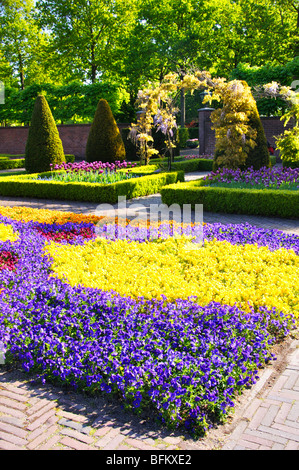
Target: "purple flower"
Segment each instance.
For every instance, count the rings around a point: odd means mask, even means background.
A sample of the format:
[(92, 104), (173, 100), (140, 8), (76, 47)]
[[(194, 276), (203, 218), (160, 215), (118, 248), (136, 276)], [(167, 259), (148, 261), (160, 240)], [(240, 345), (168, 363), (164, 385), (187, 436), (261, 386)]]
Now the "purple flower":
[[(236, 307), (213, 302), (201, 307), (194, 298), (169, 302), (166, 297), (161, 300), (136, 300), (98, 289), (71, 286), (52, 275), (51, 260), (44, 250), (45, 238), (41, 230), (46, 233), (73, 230), (77, 235), (84, 224), (65, 224), (61, 226), (53, 224), (22, 223), (0, 216), (1, 223), (9, 224), (21, 234), (16, 242), (0, 242), (0, 250), (13, 250), (18, 259), (15, 270), (0, 270), (0, 342), (8, 360), (17, 361), (25, 372), (34, 372), (43, 381), (56, 381), (84, 391), (114, 394), (131, 408), (141, 410), (148, 407), (167, 425), (173, 427), (182, 426), (198, 435), (223, 418), (233, 405), (233, 397), (256, 381), (258, 369), (273, 358), (270, 348), (276, 338), (286, 336), (295, 323), (293, 318), (262, 305), (246, 314)], [(209, 224), (204, 227), (204, 239), (225, 239), (232, 243), (268, 243), (274, 250), (281, 246), (298, 251), (299, 237), (288, 236), (278, 231), (269, 231), (245, 225), (233, 225)], [(134, 239), (133, 227), (119, 228), (119, 235), (125, 234)], [(162, 224), (157, 232), (157, 236), (163, 237), (166, 226)], [(140, 244), (148, 239), (148, 230), (140, 235)], [(84, 237), (79, 235), (73, 243), (85, 243)]]

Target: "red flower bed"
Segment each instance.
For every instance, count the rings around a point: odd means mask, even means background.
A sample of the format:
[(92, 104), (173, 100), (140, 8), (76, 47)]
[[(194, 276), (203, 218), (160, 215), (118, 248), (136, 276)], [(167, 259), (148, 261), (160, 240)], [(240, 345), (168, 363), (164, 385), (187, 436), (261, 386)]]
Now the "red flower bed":
[(0, 252), (0, 269), (1, 271), (5, 269), (12, 270), (14, 270), (16, 266), (18, 259), (14, 254), (9, 251), (5, 250), (4, 250)]

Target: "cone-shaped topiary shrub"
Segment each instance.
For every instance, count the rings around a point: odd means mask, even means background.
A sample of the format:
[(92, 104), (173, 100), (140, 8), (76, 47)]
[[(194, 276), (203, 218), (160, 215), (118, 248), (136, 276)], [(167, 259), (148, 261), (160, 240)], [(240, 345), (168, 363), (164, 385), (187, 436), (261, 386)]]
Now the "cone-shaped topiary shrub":
[(256, 130), (256, 137), (255, 139), (256, 145), (254, 148), (250, 148), (245, 163), (241, 168), (242, 169), (248, 168), (252, 166), (256, 170), (257, 170), (264, 166), (269, 167), (270, 165), (270, 156), (267, 144), (267, 141), (262, 123), (259, 114), (256, 103), (253, 104), (252, 110), (249, 116), (249, 125), (252, 129)]
[(59, 164), (65, 162), (65, 156), (61, 140), (53, 117), (47, 101), (43, 95), (39, 95), (36, 99), (32, 115), (25, 152), (25, 168), (29, 173), (50, 171), (50, 164)]
[(124, 143), (120, 132), (109, 105), (105, 99), (101, 99), (98, 104), (88, 138), (86, 148), (86, 155), (85, 157), (88, 162), (99, 161), (112, 163), (116, 161), (123, 161), (126, 156)]
[(219, 95), (224, 106), (212, 112), (211, 119), (213, 123), (213, 128), (216, 132), (216, 142), (213, 169), (215, 170), (221, 167), (246, 169), (252, 166), (256, 171), (262, 167), (270, 165), (270, 158), (265, 133), (260, 118), (255, 100), (252, 95), (251, 90), (246, 82), (235, 80), (222, 85)]

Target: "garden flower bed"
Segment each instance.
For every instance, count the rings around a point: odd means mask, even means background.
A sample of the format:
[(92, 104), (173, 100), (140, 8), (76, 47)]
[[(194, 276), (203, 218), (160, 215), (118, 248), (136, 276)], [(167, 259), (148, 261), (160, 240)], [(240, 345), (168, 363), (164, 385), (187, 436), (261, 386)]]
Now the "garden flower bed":
[(299, 219), (299, 174), (298, 169), (284, 168), (263, 168), (257, 171), (250, 169), (244, 171), (236, 170), (220, 169), (199, 180), (165, 186), (161, 189), (162, 202), (170, 206), (175, 203), (181, 205), (190, 203), (193, 207), (197, 204), (203, 204), (204, 210), (208, 212), (216, 212), (242, 214)]
[(254, 170), (250, 168), (247, 170), (243, 171), (239, 169), (234, 170), (226, 168), (224, 168), (212, 173), (203, 179), (204, 184), (215, 187), (247, 188), (258, 189), (272, 189), (299, 190), (299, 168), (295, 169), (283, 167), (284, 168), (268, 168), (264, 167), (259, 170)]
[[(204, 245), (196, 245), (202, 228), (197, 226), (170, 226), (166, 224), (138, 227), (123, 223), (114, 232), (111, 225), (97, 224), (100, 219), (74, 216), (48, 211), (31, 211), (19, 208), (0, 208), (0, 265), (0, 319), (0, 343), (5, 351), (6, 364), (16, 364), (42, 380), (69, 386), (92, 393), (114, 394), (130, 411), (141, 412), (148, 409), (170, 429), (182, 426), (195, 435), (203, 435), (211, 426), (224, 420), (232, 409), (237, 395), (257, 381), (260, 368), (273, 359), (272, 347), (275, 342), (283, 339), (295, 325), (298, 318), (295, 301), (298, 297), (299, 237), (274, 230), (269, 231), (245, 225), (204, 224)], [(88, 277), (94, 268), (91, 263), (98, 262), (98, 255), (111, 285), (105, 284), (104, 278), (99, 277), (97, 285), (74, 280), (72, 268), (76, 262), (79, 271)], [(184, 280), (183, 272), (193, 283), (201, 269), (210, 281), (203, 286), (198, 278), (197, 291), (175, 291), (176, 279)], [(115, 262), (120, 268), (123, 259), (133, 281), (126, 291), (121, 285), (124, 270), (119, 270), (120, 284), (114, 283)], [(242, 256), (246, 267), (242, 277), (226, 285), (232, 274), (232, 266)], [(147, 262), (151, 270), (142, 274), (145, 285), (143, 292), (133, 269), (134, 265), (143, 270)], [(223, 298), (202, 298), (202, 291), (212, 289), (215, 284)], [(196, 249), (189, 251), (185, 249), (191, 242)], [(259, 273), (267, 270), (265, 283)], [(251, 292), (246, 292), (245, 285), (253, 285)], [(163, 266), (159, 265), (159, 256), (163, 256)], [(166, 275), (161, 269), (172, 268)], [(244, 298), (238, 297), (241, 290)]]
[[(157, 172), (155, 166), (147, 167), (132, 169), (119, 169), (117, 173), (118, 176), (112, 177), (110, 181), (104, 181), (99, 174), (100, 182), (94, 180), (94, 172), (84, 172), (84, 178), (79, 172), (69, 173), (65, 171), (49, 172), (31, 174), (3, 176), (0, 181), (0, 195), (4, 196), (21, 197), (30, 197), (60, 200), (83, 201), (98, 203), (104, 203), (117, 204), (119, 196), (126, 196), (127, 199), (158, 193), (164, 185), (184, 180), (184, 172), (179, 170), (170, 172)], [(56, 175), (60, 180), (55, 180)], [(58, 176), (60, 172), (63, 176)]]

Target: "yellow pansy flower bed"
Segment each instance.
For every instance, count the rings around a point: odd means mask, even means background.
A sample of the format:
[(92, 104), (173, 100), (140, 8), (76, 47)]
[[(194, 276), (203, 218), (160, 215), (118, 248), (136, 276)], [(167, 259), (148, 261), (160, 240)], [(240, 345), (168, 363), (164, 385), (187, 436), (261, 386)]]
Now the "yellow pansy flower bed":
[(17, 240), (18, 238), (18, 233), (13, 231), (13, 230), (12, 226), (3, 224), (1, 222), (0, 227), (0, 241), (8, 241), (8, 240), (12, 241), (12, 242)]
[(81, 285), (119, 293), (124, 296), (151, 298), (159, 298), (163, 295), (170, 301), (180, 298), (185, 299), (194, 295), (201, 306), (213, 301), (231, 305), (237, 304), (246, 311), (250, 310), (249, 305), (255, 307), (265, 305), (270, 308), (275, 307), (285, 313), (292, 313), (299, 319), (299, 258), (293, 250), (279, 249), (271, 252), (268, 247), (258, 247), (254, 245), (234, 245), (224, 241), (205, 241), (204, 246), (191, 249), (187, 238), (168, 238), (170, 239), (141, 243), (132, 241), (120, 240), (112, 242), (103, 238), (88, 242), (82, 246), (62, 245), (51, 242), (46, 249), (53, 259), (53, 272), (60, 278), (65, 277), (72, 286)]
[(103, 218), (95, 215), (91, 215), (77, 214), (72, 212), (68, 212), (46, 209), (39, 209), (21, 206), (0, 206), (0, 214), (11, 219), (26, 222), (33, 221), (43, 223), (53, 224), (54, 223), (59, 224), (63, 224), (69, 222), (78, 223), (83, 222), (96, 224)]

